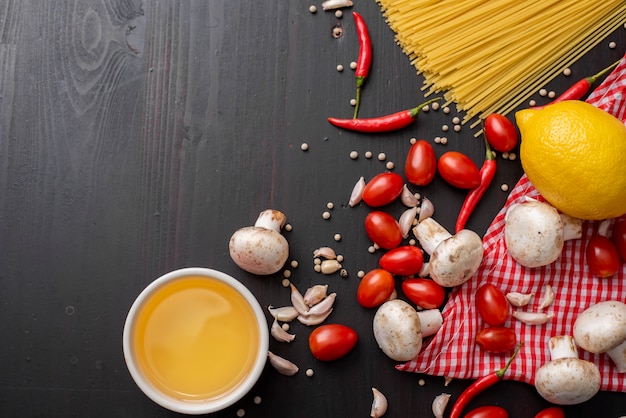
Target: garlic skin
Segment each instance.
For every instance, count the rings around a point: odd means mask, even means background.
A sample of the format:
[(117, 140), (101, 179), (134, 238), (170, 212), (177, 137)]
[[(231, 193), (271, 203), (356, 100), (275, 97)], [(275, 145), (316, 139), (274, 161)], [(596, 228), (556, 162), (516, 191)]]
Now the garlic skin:
[(451, 397), (451, 394), (446, 393), (442, 393), (434, 398), (432, 405), (432, 411), (435, 418), (443, 418), (445, 409)]
[(388, 407), (388, 402), (385, 396), (377, 388), (372, 388), (373, 396), (373, 400), (371, 408), (370, 415), (373, 418), (379, 418), (383, 416), (386, 412)]
[(311, 287), (305, 292), (304, 297), (304, 302), (307, 306), (311, 307), (315, 305), (324, 299), (327, 295), (328, 285), (316, 285)]
[(525, 306), (529, 304), (531, 299), (534, 295), (534, 293), (525, 294), (518, 292), (510, 292), (506, 294), (506, 298), (510, 304), (516, 307), (521, 307)]
[(271, 365), (281, 374), (288, 376), (293, 376), (298, 372), (299, 368), (295, 364), (290, 361), (272, 353), (271, 351), (268, 351), (268, 357)]
[(282, 328), (276, 319), (274, 319), (273, 323), (270, 329), (270, 333), (275, 340), (279, 342), (287, 342), (287, 343), (291, 342), (295, 339), (295, 335), (289, 333)]

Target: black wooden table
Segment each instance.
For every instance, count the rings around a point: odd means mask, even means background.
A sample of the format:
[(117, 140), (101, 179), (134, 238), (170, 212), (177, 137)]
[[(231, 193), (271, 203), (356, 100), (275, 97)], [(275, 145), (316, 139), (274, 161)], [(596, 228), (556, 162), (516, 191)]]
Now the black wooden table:
[[(428, 112), (409, 128), (387, 135), (361, 135), (341, 131), (326, 123), (328, 115), (351, 117), (355, 78), (349, 64), (356, 59), (358, 46), (349, 8), (340, 19), (331, 12), (310, 13), (307, 1), (185, 1), (93, 0), (57, 2), (6, 0), (0, 2), (0, 287), (0, 417), (176, 417), (152, 402), (135, 386), (124, 364), (121, 341), (124, 319), (135, 297), (151, 280), (173, 269), (191, 266), (215, 268), (236, 276), (253, 291), (262, 305), (289, 303), (282, 272), (270, 277), (256, 277), (238, 270), (228, 255), (228, 239), (236, 229), (253, 223), (261, 209), (283, 210), (293, 231), (285, 233), (298, 268), (290, 268), (292, 281), (302, 289), (314, 284), (326, 284), (339, 295), (332, 321), (352, 325), (361, 336), (358, 345), (346, 358), (330, 363), (315, 362), (307, 347), (308, 328), (293, 324), (297, 339), (288, 346), (271, 341), (271, 350), (298, 363), (302, 371), (292, 378), (280, 375), (268, 365), (256, 387), (242, 401), (215, 416), (232, 417), (244, 411), (246, 417), (326, 417), (369, 416), (373, 385), (388, 396), (390, 417), (431, 417), (431, 400), (444, 390), (456, 396), (471, 382), (453, 380), (446, 389), (442, 378), (398, 372), (376, 345), (371, 330), (372, 312), (356, 304), (357, 272), (375, 267), (380, 253), (372, 255), (362, 224), (368, 208), (346, 206), (352, 187), (361, 175), (368, 179), (393, 162), (400, 173), (411, 138), (448, 137), (447, 145), (434, 145), (438, 156), (449, 149), (467, 153), (480, 165), (484, 155), (482, 140), (468, 127), (442, 134), (442, 124), (450, 124), (456, 113)], [(410, 108), (423, 101), (422, 81), (396, 43), (374, 0), (354, 4), (368, 23), (376, 52), (364, 92), (360, 115), (373, 116)], [(529, 385), (503, 381), (470, 405), (500, 404), (515, 418), (528, 418), (548, 404)], [(621, 58), (626, 44), (626, 31), (621, 27), (572, 67), (572, 77), (559, 77), (545, 88), (559, 92), (580, 78)], [(519, 160), (500, 160), (496, 179), (467, 226), (482, 235), (508, 196), (499, 186), (513, 186), (522, 173)], [(451, 229), (465, 194), (437, 178), (431, 186), (417, 190), (436, 204), (436, 219)], [(566, 408), (568, 417), (616, 417), (626, 414), (626, 394), (601, 393), (585, 404)], [(329, 245), (342, 255), (350, 277), (324, 276), (313, 271), (313, 249)], [(343, 36), (333, 37), (335, 27), (343, 28)], [(388, 209), (398, 216), (402, 207)], [(308, 367), (316, 374), (306, 377)]]

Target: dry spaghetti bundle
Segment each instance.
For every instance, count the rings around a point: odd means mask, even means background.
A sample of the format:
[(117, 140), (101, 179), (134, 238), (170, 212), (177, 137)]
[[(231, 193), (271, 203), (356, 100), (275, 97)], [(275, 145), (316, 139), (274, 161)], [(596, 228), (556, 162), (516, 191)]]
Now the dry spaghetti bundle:
[(577, 60), (626, 20), (626, 1), (619, 0), (377, 0), (389, 25), (396, 34), (396, 39), (415, 67), (424, 77), (424, 94), (443, 93), (448, 103), (454, 102), (466, 114), (464, 123), (475, 116), (483, 117), (491, 113), (507, 113), (519, 105), (544, 84), (552, 79), (565, 67)]

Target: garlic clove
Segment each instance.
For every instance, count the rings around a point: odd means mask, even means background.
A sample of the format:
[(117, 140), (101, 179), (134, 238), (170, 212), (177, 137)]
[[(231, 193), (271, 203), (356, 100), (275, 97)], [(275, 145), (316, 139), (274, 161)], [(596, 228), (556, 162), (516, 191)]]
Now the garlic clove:
[(272, 353), (271, 351), (268, 351), (268, 357), (271, 365), (280, 373), (287, 376), (293, 376), (298, 372), (299, 368), (295, 364), (290, 361)]
[(299, 314), (303, 314), (307, 312), (309, 308), (304, 301), (303, 295), (301, 294), (293, 283), (290, 284), (291, 290), (291, 298), (292, 306), (297, 310)]
[(307, 289), (304, 295), (304, 301), (307, 306), (311, 307), (315, 305), (324, 299), (327, 295), (328, 285), (316, 285)]
[(402, 191), (400, 198), (402, 203), (406, 206), (410, 208), (417, 207), (419, 203), (419, 201), (415, 195), (409, 190), (407, 185), (405, 184)]
[(274, 308), (270, 305), (268, 308), (271, 316), (276, 319), (283, 322), (290, 322), (298, 316), (299, 312), (292, 306), (287, 306), (278, 308)]
[(376, 388), (372, 388), (373, 396), (373, 400), (371, 408), (370, 416), (373, 418), (379, 418), (383, 416), (386, 412), (388, 407), (388, 402), (386, 397)]
[(400, 226), (402, 236), (405, 240), (408, 237), (412, 227), (413, 227), (413, 223), (417, 216), (418, 211), (417, 207), (412, 207), (412, 208), (405, 210), (401, 215), (398, 222)]
[(442, 393), (434, 398), (432, 405), (432, 411), (435, 417), (436, 418), (443, 418), (445, 409), (451, 397), (451, 394), (446, 393)]
[(287, 342), (287, 343), (291, 342), (295, 339), (295, 335), (287, 332), (282, 328), (275, 318), (271, 327), (270, 332), (272, 336), (276, 341), (281, 342)]
[(325, 321), (333, 310), (332, 308), (327, 311), (323, 313), (319, 314), (302, 314), (297, 317), (298, 321), (305, 325), (309, 326), (318, 325)]
[(310, 308), (308, 312), (304, 315), (322, 315), (328, 312), (333, 306), (336, 299), (337, 293), (332, 293), (327, 296), (321, 301)]
[(342, 267), (341, 263), (340, 263), (336, 260), (323, 260), (321, 263), (320, 267), (320, 271), (324, 274), (332, 274), (340, 270)]
[(349, 7), (353, 6), (353, 2), (350, 0), (327, 0), (322, 3), (322, 9), (326, 11), (326, 10), (330, 10), (337, 9), (345, 7)]
[(522, 307), (528, 305), (531, 299), (534, 295), (534, 293), (525, 294), (518, 292), (510, 292), (506, 294), (506, 298), (510, 304), (516, 307)]
[(548, 314), (541, 312), (532, 312), (514, 311), (512, 315), (519, 321), (525, 324), (530, 325), (541, 325), (549, 322), (554, 315), (553, 313)]
[(319, 257), (327, 259), (336, 259), (337, 257), (336, 253), (332, 248), (328, 247), (321, 247), (317, 249), (316, 249), (313, 254), (315, 258), (319, 258)]
[(431, 201), (427, 198), (424, 197), (420, 206), (419, 217), (418, 222), (424, 221), (423, 220), (431, 217), (434, 213), (434, 206)]
[(538, 309), (544, 309), (550, 306), (552, 303), (554, 299), (554, 292), (552, 287), (549, 284), (544, 286), (544, 289), (541, 301), (539, 306)]
[(348, 205), (351, 207), (353, 207), (359, 203), (361, 202), (364, 188), (365, 188), (366, 184), (364, 177), (360, 177), (360, 178), (355, 185), (351, 193), (351, 194)]

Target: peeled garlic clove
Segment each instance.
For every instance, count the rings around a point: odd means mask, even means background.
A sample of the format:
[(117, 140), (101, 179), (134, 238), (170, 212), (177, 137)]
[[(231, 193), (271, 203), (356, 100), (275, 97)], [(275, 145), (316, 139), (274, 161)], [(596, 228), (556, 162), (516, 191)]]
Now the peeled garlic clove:
[(345, 7), (351, 7), (354, 3), (350, 0), (327, 0), (322, 3), (322, 9), (326, 11), (326, 10), (330, 10), (337, 9)]
[(386, 397), (378, 390), (376, 388), (372, 388), (373, 396), (373, 400), (371, 408), (370, 416), (373, 418), (377, 418), (381, 417), (385, 414), (387, 410), (388, 404)]
[(510, 304), (516, 307), (522, 307), (527, 305), (530, 301), (530, 300), (534, 295), (534, 293), (525, 294), (518, 292), (510, 292), (506, 294), (506, 298)]
[(541, 312), (528, 312), (514, 311), (512, 316), (521, 322), (530, 325), (541, 325), (547, 323), (555, 315), (552, 313), (548, 314)]
[(442, 393), (440, 395), (436, 396), (433, 402), (432, 407), (432, 411), (435, 417), (436, 418), (443, 418), (445, 409), (452, 394)]
[(328, 285), (316, 285), (311, 287), (305, 292), (304, 297), (304, 301), (306, 305), (310, 307), (317, 304), (324, 299), (327, 295), (327, 291)]
[(270, 330), (271, 335), (279, 342), (291, 342), (295, 339), (295, 335), (287, 332), (282, 328), (275, 318)]
[(360, 178), (355, 185), (351, 193), (351, 194), (348, 205), (351, 207), (353, 207), (359, 203), (361, 202), (364, 188), (365, 188), (366, 184), (364, 177), (360, 177)]
[(332, 308), (324, 313), (318, 314), (311, 315), (313, 314), (302, 314), (297, 317), (298, 321), (305, 325), (309, 326), (318, 325), (325, 321), (330, 314), (333, 310)]
[(321, 301), (315, 305), (308, 311), (306, 315), (322, 315), (329, 311), (333, 306), (337, 295), (336, 293), (332, 293), (327, 296)]
[(412, 227), (413, 227), (413, 223), (417, 216), (418, 211), (417, 207), (412, 207), (412, 208), (405, 210), (400, 217), (399, 220), (400, 229), (402, 234), (402, 237), (406, 239), (408, 237)]
[(431, 217), (434, 213), (434, 206), (430, 200), (424, 197), (420, 206), (419, 217), (418, 222), (420, 222), (427, 218)]
[(419, 206), (418, 205), (419, 201), (415, 195), (408, 188), (406, 184), (403, 187), (402, 193), (400, 198), (402, 203), (406, 206), (410, 208)]
[(538, 309), (544, 309), (550, 306), (552, 303), (554, 299), (554, 293), (553, 288), (549, 285), (545, 285), (544, 288), (541, 301), (539, 306)]
[(321, 270), (320, 271), (324, 274), (332, 274), (338, 271), (342, 268), (342, 265), (336, 260), (323, 260), (320, 266)]
[(287, 306), (278, 308), (274, 308), (270, 305), (268, 308), (271, 316), (279, 321), (284, 322), (290, 322), (298, 316), (299, 312), (292, 306)]
[(297, 310), (299, 314), (303, 314), (307, 312), (309, 308), (306, 304), (302, 295), (295, 286), (291, 283), (290, 285), (291, 289), (291, 298), (292, 306)]
[(288, 360), (274, 354), (270, 351), (268, 351), (268, 357), (271, 365), (280, 373), (287, 376), (291, 376), (296, 374), (299, 369), (295, 364)]
[(336, 259), (337, 257), (336, 253), (332, 248), (328, 247), (321, 247), (317, 249), (316, 249), (313, 254), (315, 258), (319, 258), (319, 257), (327, 259)]

